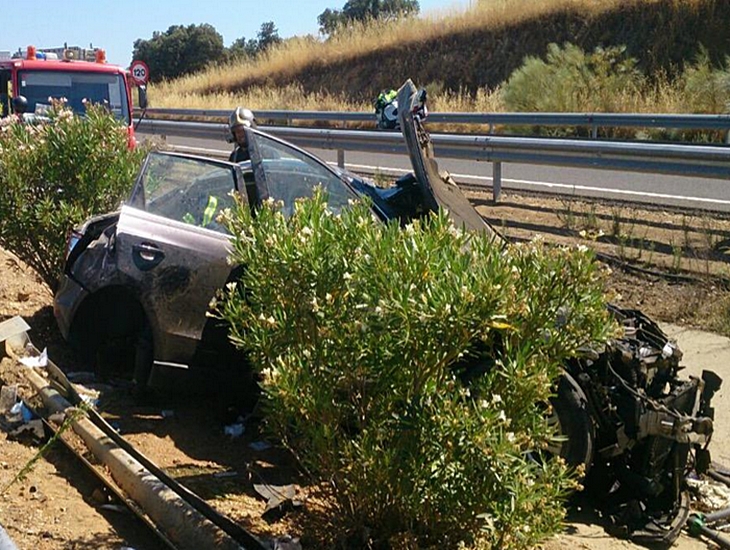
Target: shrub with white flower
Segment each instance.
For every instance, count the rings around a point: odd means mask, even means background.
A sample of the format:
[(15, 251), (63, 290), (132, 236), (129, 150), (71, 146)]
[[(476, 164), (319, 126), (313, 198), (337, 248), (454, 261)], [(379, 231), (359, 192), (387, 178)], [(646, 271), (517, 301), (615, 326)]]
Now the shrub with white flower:
[(528, 548), (559, 529), (564, 510), (561, 501), (573, 482), (563, 462), (534, 460), (553, 435), (543, 416), (552, 385), (565, 361), (587, 343), (607, 338), (612, 328), (605, 306), (599, 270), (589, 251), (553, 249), (542, 244), (505, 247), (490, 238), (458, 230), (443, 212), (401, 226), (374, 221), (366, 204), (354, 203), (338, 217), (326, 215), (326, 198), (318, 191), (313, 199), (302, 201), (289, 220), (278, 209), (264, 204), (254, 219), (246, 205), (239, 205), (230, 218), (229, 230), (234, 235), (232, 261), (247, 267), (237, 286), (219, 300), (219, 315), (230, 323), (232, 340), (246, 350), (262, 377), (263, 408), (268, 429), (290, 447), (311, 473), (330, 483), (334, 504), (330, 523), (364, 545), (393, 545), (405, 535), (428, 547)]
[(36, 124), (21, 123), (13, 116), (0, 121), (0, 246), (11, 251), (35, 269), (45, 283), (53, 290), (60, 276), (69, 229), (91, 216), (117, 208), (130, 189), (145, 153), (143, 148), (129, 151), (127, 129), (101, 106), (88, 105), (86, 118), (77, 117), (59, 101), (54, 101), (47, 114), (48, 122)]

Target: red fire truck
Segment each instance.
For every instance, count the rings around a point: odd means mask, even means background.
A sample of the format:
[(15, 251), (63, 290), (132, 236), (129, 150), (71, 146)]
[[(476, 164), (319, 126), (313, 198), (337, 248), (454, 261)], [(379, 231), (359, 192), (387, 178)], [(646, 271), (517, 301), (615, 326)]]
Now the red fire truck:
[[(28, 100), (26, 112), (42, 115), (49, 106), (51, 98), (65, 98), (67, 104), (75, 113), (84, 114), (86, 102), (105, 104), (128, 128), (130, 146), (135, 146), (134, 125), (132, 117), (132, 103), (131, 88), (133, 84), (129, 71), (118, 66), (106, 63), (104, 50), (96, 50), (94, 61), (72, 59), (70, 55), (65, 55), (60, 60), (57, 55), (38, 51), (32, 46), (28, 46), (25, 58), (0, 59), (0, 107), (2, 116), (6, 116), (12, 112), (12, 98), (22, 95)], [(139, 106), (144, 109), (147, 103), (145, 86), (139, 86)]]

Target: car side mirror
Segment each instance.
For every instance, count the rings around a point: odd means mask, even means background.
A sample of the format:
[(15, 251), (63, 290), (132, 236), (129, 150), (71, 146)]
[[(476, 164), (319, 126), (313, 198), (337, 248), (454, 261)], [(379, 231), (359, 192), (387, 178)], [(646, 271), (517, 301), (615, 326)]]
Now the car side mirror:
[(148, 106), (148, 101), (147, 94), (146, 85), (139, 85), (138, 88), (138, 102), (139, 108), (145, 110)]

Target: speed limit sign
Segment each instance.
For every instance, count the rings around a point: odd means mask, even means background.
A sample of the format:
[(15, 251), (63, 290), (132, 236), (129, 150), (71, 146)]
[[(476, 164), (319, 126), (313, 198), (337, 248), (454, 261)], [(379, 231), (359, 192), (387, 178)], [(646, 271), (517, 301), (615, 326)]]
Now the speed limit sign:
[(132, 62), (130, 68), (131, 76), (134, 81), (137, 85), (144, 85), (148, 82), (149, 78), (149, 69), (147, 65), (144, 61), (136, 60)]

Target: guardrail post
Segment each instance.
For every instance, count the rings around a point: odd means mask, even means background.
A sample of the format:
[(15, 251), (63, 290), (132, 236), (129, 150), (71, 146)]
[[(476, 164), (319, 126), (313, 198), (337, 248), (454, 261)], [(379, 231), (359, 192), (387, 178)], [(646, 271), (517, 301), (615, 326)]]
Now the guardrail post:
[(593, 124), (591, 126), (591, 138), (593, 139), (597, 139), (598, 129), (597, 125)]
[(338, 148), (337, 153), (337, 166), (343, 169), (345, 168), (345, 155), (344, 150)]
[(493, 201), (496, 202), (498, 201), (501, 193), (502, 179), (502, 162), (493, 162)]

